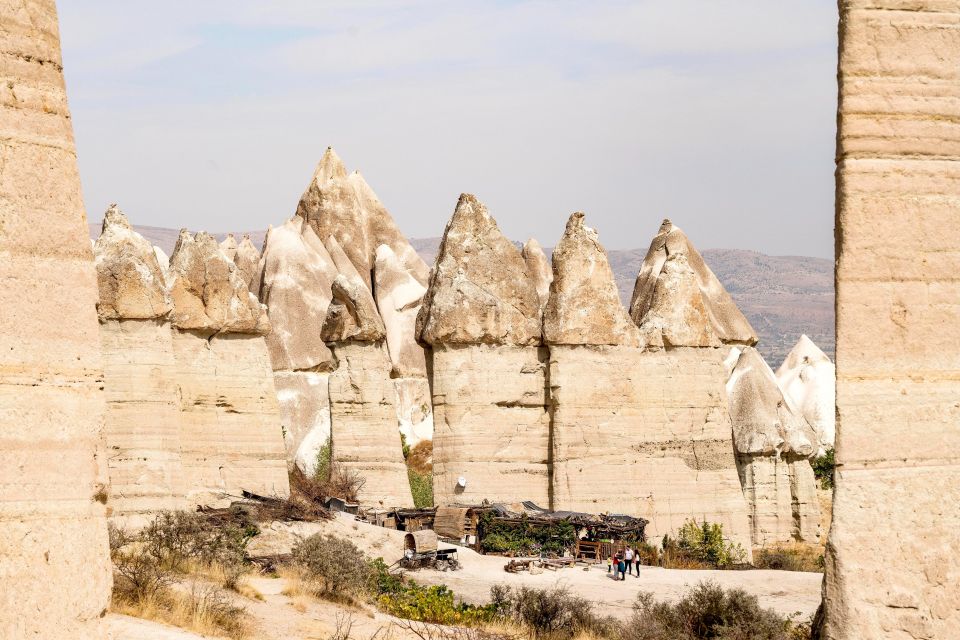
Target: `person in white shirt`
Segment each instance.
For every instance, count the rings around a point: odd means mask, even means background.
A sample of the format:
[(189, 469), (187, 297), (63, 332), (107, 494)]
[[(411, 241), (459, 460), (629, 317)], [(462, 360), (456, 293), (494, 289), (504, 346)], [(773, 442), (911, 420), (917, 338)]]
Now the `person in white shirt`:
[[(631, 547), (627, 547), (625, 551), (625, 556), (626, 568), (628, 572), (632, 574), (632, 568), (633, 564), (634, 552)], [(638, 573), (639, 576), (639, 570)]]

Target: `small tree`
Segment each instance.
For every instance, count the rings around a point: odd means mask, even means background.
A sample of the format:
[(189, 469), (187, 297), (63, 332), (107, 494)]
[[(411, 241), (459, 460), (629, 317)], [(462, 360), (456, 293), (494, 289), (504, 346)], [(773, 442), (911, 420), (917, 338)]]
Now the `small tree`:
[(815, 458), (811, 463), (815, 475), (822, 489), (832, 489), (834, 485), (835, 459), (835, 449), (831, 447), (823, 455)]
[(308, 578), (317, 582), (321, 593), (340, 597), (361, 592), (369, 583), (370, 569), (361, 551), (350, 541), (330, 535), (314, 534), (296, 545), (292, 550), (294, 561), (301, 566)]

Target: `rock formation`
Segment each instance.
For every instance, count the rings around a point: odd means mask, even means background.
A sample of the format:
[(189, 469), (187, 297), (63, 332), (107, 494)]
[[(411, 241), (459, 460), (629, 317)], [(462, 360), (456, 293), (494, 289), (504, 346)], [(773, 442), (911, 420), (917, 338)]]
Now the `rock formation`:
[(646, 344), (653, 346), (698, 347), (718, 347), (721, 343), (754, 345), (757, 341), (756, 334), (727, 292), (682, 231), (668, 220), (664, 220), (657, 235), (652, 241), (637, 278), (630, 307), (630, 314), (642, 331)]
[(955, 3), (932, 0), (849, 0), (840, 4), (839, 94), (836, 240), (837, 244), (837, 415), (836, 466), (833, 517), (826, 555), (824, 637), (833, 640), (868, 638), (954, 638), (960, 628), (960, 339), (960, 282), (958, 275), (960, 232), (957, 215), (960, 192), (956, 115), (960, 110), (960, 10)]
[(220, 249), (231, 261), (235, 261), (238, 245), (234, 236), (231, 232), (220, 244)]
[(0, 7), (0, 105), (0, 282), (0, 446), (0, 638), (93, 640), (104, 637), (100, 619), (109, 602), (111, 569), (101, 489), (96, 486), (104, 407), (96, 312), (97, 286), (80, 189), (73, 135), (63, 79), (56, 12), (53, 0), (25, 0)]
[(819, 444), (819, 455), (827, 448), (833, 448), (835, 439), (835, 422), (836, 370), (834, 365), (826, 355), (804, 334), (800, 338), (776, 373), (777, 381), (786, 396), (815, 430)]
[(540, 345), (541, 340), (539, 299), (520, 252), (501, 232), (485, 208), (474, 196), (463, 194), (445, 230), (428, 290), (416, 323), (419, 340), (430, 347), (434, 420), (434, 497), (438, 506), (455, 502), (478, 503), (484, 499), (504, 501), (532, 500), (542, 505), (549, 504), (548, 454), (549, 448), (549, 418), (546, 408), (545, 351)]
[(342, 162), (332, 149), (328, 147), (298, 205), (297, 214), (310, 224), (321, 239), (333, 236), (344, 249), (351, 262), (361, 274), (368, 289), (372, 284), (371, 274), (374, 268), (376, 250), (382, 244), (388, 245), (394, 252), (405, 269), (422, 284), (426, 283), (428, 272), (427, 267), (401, 233), (391, 217), (359, 172), (348, 174)]
[(249, 290), (256, 294), (259, 292), (259, 282), (261, 254), (251, 240), (249, 234), (245, 234), (242, 240), (239, 244), (233, 259), (238, 269), (240, 275), (247, 283)]
[(534, 283), (541, 306), (545, 305), (549, 297), (550, 286), (553, 276), (550, 263), (537, 240), (531, 237), (523, 246), (521, 253), (527, 266), (528, 274)]
[(105, 213), (101, 235), (94, 248), (99, 290), (98, 309), (107, 406), (105, 433), (110, 484), (109, 503), (113, 514), (128, 517), (164, 510), (185, 508), (180, 442), (180, 410), (171, 330), (168, 318), (172, 305), (163, 270), (151, 244), (132, 229), (126, 218), (114, 204)]
[[(572, 214), (564, 235), (553, 254), (553, 280), (544, 317), (544, 338), (550, 350), (549, 386), (553, 427), (553, 492), (555, 508), (599, 512), (607, 511), (640, 515), (650, 520), (648, 535), (653, 539), (676, 530), (689, 518), (722, 523), (728, 536), (749, 550), (750, 542), (745, 502), (740, 487), (730, 440), (730, 424), (725, 404), (723, 365), (718, 349), (672, 348), (666, 351), (642, 351), (639, 332), (621, 305), (608, 260), (595, 232), (583, 224), (583, 214)], [(664, 325), (665, 335), (675, 328)]]
[(747, 501), (753, 545), (757, 547), (791, 541), (814, 543), (820, 539), (820, 519), (816, 491), (816, 481), (808, 458), (819, 449), (815, 432), (799, 411), (785, 398), (772, 371), (754, 347), (732, 348), (731, 361), (735, 361), (727, 387), (734, 442), (742, 488)]
[(171, 317), (174, 328), (173, 345), (181, 396), (180, 437), (185, 483), (189, 499), (194, 502), (215, 501), (224, 493), (239, 494), (243, 489), (262, 494), (285, 496), (289, 491), (280, 416), (267, 347), (263, 337), (271, 329), (265, 309), (249, 291), (236, 266), (221, 250), (213, 238), (202, 231), (193, 236), (183, 230), (170, 260), (169, 276), (174, 306)]

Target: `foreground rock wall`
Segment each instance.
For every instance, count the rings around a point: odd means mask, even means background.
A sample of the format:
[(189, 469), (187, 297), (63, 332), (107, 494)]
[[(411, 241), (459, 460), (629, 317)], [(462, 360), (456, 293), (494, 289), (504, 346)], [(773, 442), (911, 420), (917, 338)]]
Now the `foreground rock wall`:
[(101, 363), (96, 313), (97, 289), (62, 71), (56, 11), (53, 0), (30, 0), (0, 4), (0, 215), (0, 376), (0, 638), (87, 639), (102, 638), (101, 617), (108, 605), (111, 579), (104, 511), (97, 485), (97, 452), (104, 420)]
[(837, 193), (837, 466), (832, 527), (828, 543), (825, 582), (825, 637), (835, 639), (874, 638), (955, 638), (960, 625), (960, 373), (960, 279), (960, 172), (957, 125), (960, 103), (960, 10), (956, 3), (933, 0), (850, 0), (840, 3), (839, 114)]

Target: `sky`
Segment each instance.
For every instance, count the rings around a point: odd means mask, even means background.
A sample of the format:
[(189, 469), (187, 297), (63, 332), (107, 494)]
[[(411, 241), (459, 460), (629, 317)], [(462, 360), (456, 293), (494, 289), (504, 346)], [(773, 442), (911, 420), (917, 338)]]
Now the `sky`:
[(536, 236), (545, 247), (558, 241), (570, 212), (582, 210), (607, 249), (645, 248), (665, 216), (684, 229), (698, 247), (751, 249), (774, 255), (833, 256), (833, 186), (836, 92), (836, 0), (437, 1), (433, 0), (164, 0), (58, 0), (64, 65), (88, 218), (96, 222), (110, 203), (117, 202), (135, 224), (217, 232), (260, 229), (289, 219), (325, 148), (332, 144), (350, 170), (359, 169), (409, 238), (440, 236), (461, 192), (473, 193), (485, 203), (505, 234), (516, 241)]

